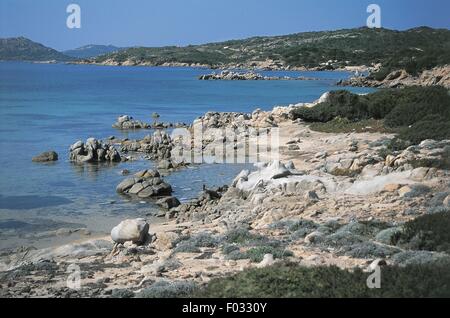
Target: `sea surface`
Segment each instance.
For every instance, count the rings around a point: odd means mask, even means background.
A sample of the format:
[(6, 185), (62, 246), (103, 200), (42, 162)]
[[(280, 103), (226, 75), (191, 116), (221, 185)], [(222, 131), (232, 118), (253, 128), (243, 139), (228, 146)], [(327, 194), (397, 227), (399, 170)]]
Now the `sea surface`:
[[(328, 91), (337, 89), (335, 82), (352, 74), (345, 72), (261, 72), (265, 75), (280, 76), (305, 76), (322, 79), (315, 81), (201, 81), (197, 79), (199, 75), (211, 73), (208, 69), (150, 67), (118, 67), (83, 65), (41, 64), (0, 61), (0, 250), (29, 246), (42, 247), (60, 244), (76, 239), (78, 234), (70, 234), (66, 229), (88, 228), (92, 236), (108, 233), (112, 227), (124, 219), (131, 217), (146, 217), (158, 208), (153, 204), (128, 200), (115, 194), (115, 186), (124, 178), (119, 172), (125, 168), (133, 172), (152, 167), (152, 162), (144, 160), (108, 165), (74, 165), (68, 161), (68, 147), (76, 141), (92, 137), (103, 139), (113, 135), (119, 138), (138, 138), (153, 132), (149, 130), (126, 132), (115, 130), (111, 126), (119, 115), (127, 114), (146, 122), (152, 122), (151, 113), (158, 112), (163, 122), (190, 122), (208, 111), (228, 111), (251, 112), (257, 108), (268, 110), (275, 106), (301, 102), (312, 102)], [(246, 165), (215, 165), (196, 166), (176, 172), (165, 178), (174, 187), (174, 195), (184, 200), (196, 197), (204, 184), (210, 187), (228, 184)], [(47, 164), (31, 163), (31, 157), (48, 150), (55, 150), (59, 155), (59, 161)], [(371, 89), (351, 88), (353, 92), (366, 93)], [(60, 229), (56, 237), (54, 231)]]

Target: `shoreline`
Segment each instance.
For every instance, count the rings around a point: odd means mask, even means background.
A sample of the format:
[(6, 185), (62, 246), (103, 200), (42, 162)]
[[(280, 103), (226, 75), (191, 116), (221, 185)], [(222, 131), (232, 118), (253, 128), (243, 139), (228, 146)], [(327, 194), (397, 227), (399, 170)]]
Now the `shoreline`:
[[(169, 219), (157, 224), (150, 224), (150, 241), (142, 246), (126, 243), (111, 256), (113, 241), (108, 237), (83, 240), (54, 248), (39, 250), (26, 249), (0, 257), (4, 274), (0, 282), (6, 284), (8, 275), (22, 270), (23, 276), (1, 294), (6, 297), (77, 296), (109, 297), (119, 290), (125, 289), (137, 295), (157, 281), (188, 282), (204, 285), (213, 278), (240, 272), (245, 269), (269, 266), (285, 259), (304, 266), (334, 265), (344, 269), (363, 268), (380, 258), (389, 264), (400, 264), (417, 258), (421, 260), (445, 257), (438, 253), (432, 252), (423, 254), (415, 250), (406, 255), (404, 250), (390, 244), (388, 238), (396, 232), (402, 223), (427, 213), (431, 193), (444, 193), (450, 178), (449, 171), (423, 167), (413, 168), (410, 161), (436, 156), (440, 161), (439, 150), (450, 145), (450, 141), (436, 142), (424, 142), (413, 156), (406, 150), (386, 160), (377, 154), (384, 141), (391, 139), (393, 135), (378, 133), (349, 133), (331, 134), (312, 131), (306, 123), (289, 119), (290, 111), (296, 107), (313, 107), (315, 102), (287, 107), (277, 107), (270, 111), (256, 110), (243, 119), (241, 113), (207, 113), (201, 118), (206, 124), (206, 135), (210, 137), (205, 150), (213, 149), (217, 141), (209, 122), (220, 126), (236, 125), (266, 129), (270, 132), (275, 128), (280, 129), (280, 159), (269, 162), (269, 158), (260, 158), (260, 162), (268, 162), (238, 175), (225, 191), (208, 197), (203, 194), (198, 198), (170, 209)], [(64, 287), (67, 279), (66, 269), (71, 263), (90, 273), (82, 279), (82, 290), (76, 291)], [(234, 242), (233, 235), (244, 238), (244, 244)], [(25, 290), (30, 274), (36, 281)], [(367, 228), (371, 234), (359, 234), (361, 226)], [(249, 251), (256, 253), (255, 260), (246, 256)], [(269, 261), (264, 258), (267, 253), (273, 256)], [(49, 283), (48, 274), (56, 277)], [(341, 236), (345, 238), (343, 242), (335, 240)], [(416, 187), (427, 191), (417, 193)], [(36, 264), (26, 269), (25, 264)], [(274, 179), (274, 173), (282, 176)], [(411, 210), (415, 213), (404, 213)]]

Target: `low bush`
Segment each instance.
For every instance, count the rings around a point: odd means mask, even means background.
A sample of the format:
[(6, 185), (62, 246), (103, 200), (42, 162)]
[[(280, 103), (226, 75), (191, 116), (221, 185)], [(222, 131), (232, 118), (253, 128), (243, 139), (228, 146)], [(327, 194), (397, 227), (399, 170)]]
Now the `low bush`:
[(192, 296), (196, 292), (197, 288), (196, 284), (192, 282), (171, 282), (162, 280), (157, 282), (156, 282), (136, 295), (137, 298), (184, 298)]
[(422, 120), (415, 123), (409, 127), (405, 127), (400, 130), (398, 136), (400, 139), (407, 140), (414, 144), (419, 144), (423, 140), (430, 139), (439, 140), (450, 139), (450, 118), (443, 118), (437, 114), (432, 116), (427, 116)]
[(439, 212), (439, 213), (423, 215), (411, 221), (407, 222), (403, 225), (403, 231), (398, 234), (395, 238), (395, 241), (398, 245), (417, 250), (424, 250), (450, 253), (450, 211)]
[(183, 240), (179, 241), (176, 245), (174, 251), (175, 253), (179, 252), (190, 253), (196, 253), (200, 252), (200, 248), (205, 247), (216, 247), (220, 241), (210, 233), (203, 232), (191, 237), (183, 237)]
[(240, 248), (235, 248), (224, 250), (225, 258), (229, 260), (236, 260), (249, 259), (253, 262), (260, 262), (264, 259), (264, 255), (268, 254), (272, 254), (275, 259), (283, 259), (287, 257), (293, 256), (293, 253), (290, 251), (281, 247), (265, 246), (258, 246), (254, 247), (242, 252)]
[(340, 269), (336, 267), (306, 267), (290, 264), (285, 264), (259, 269), (249, 269), (232, 276), (212, 280), (206, 287), (198, 291), (194, 296), (201, 297), (242, 298), (301, 298), (318, 297), (322, 298), (363, 297), (450, 297), (450, 264), (442, 264), (400, 267), (383, 267), (381, 275), (382, 279), (380, 289), (369, 289), (366, 284), (367, 279), (370, 274), (364, 272), (359, 268), (349, 271)]
[(261, 246), (257, 247), (251, 248), (245, 252), (246, 258), (250, 259), (253, 262), (261, 262), (266, 254), (272, 254), (275, 260), (276, 259), (282, 259), (288, 257), (293, 256), (293, 253), (290, 251), (285, 249), (272, 247), (270, 246)]
[(240, 246), (257, 246), (264, 245), (275, 246), (275, 247), (280, 245), (280, 242), (276, 241), (262, 235), (255, 233), (250, 232), (248, 229), (242, 228), (238, 228), (230, 230), (224, 234), (221, 241), (228, 244), (237, 244)]
[(346, 118), (336, 117), (335, 118), (325, 123), (321, 122), (315, 122), (310, 125), (310, 128), (315, 131), (330, 133), (340, 133), (355, 132), (359, 133), (366, 132), (392, 132), (392, 130), (385, 127), (382, 120), (369, 119), (365, 119), (360, 121), (353, 121)]
[(292, 117), (295, 119), (299, 118), (312, 124), (311, 129), (328, 132), (337, 132), (368, 131), (397, 132), (400, 139), (416, 144), (425, 139), (431, 139), (440, 140), (450, 138), (450, 96), (447, 89), (437, 86), (430, 87), (410, 87), (399, 89), (385, 89), (366, 95), (353, 94), (347, 91), (335, 91), (330, 93), (328, 100), (313, 107), (300, 107), (292, 111)]

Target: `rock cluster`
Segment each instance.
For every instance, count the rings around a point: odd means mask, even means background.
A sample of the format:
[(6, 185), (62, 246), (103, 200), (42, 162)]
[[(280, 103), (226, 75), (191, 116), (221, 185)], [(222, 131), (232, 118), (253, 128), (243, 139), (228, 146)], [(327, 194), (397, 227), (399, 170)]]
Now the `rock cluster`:
[(157, 130), (151, 135), (146, 136), (141, 140), (127, 140), (121, 143), (121, 152), (141, 152), (149, 155), (150, 159), (155, 160), (162, 160), (171, 158), (171, 152), (173, 145), (170, 135), (166, 132)]
[[(114, 128), (123, 130), (136, 129), (159, 129), (176, 128), (180, 128), (188, 126), (181, 122), (173, 123), (157, 122), (156, 120), (153, 124), (146, 123), (142, 121), (133, 119), (133, 117), (128, 115), (123, 115), (118, 117), (117, 121), (111, 126)], [(155, 120), (160, 117), (155, 112), (152, 116)]]
[(132, 116), (127, 115), (123, 115), (118, 117), (117, 122), (112, 125), (113, 128), (126, 130), (129, 129), (145, 129), (150, 128), (150, 125), (141, 121), (137, 120), (134, 120)]
[(382, 87), (391, 88), (411, 86), (432, 86), (437, 85), (450, 88), (450, 65), (446, 65), (433, 68), (433, 69), (424, 71), (418, 76), (414, 76), (410, 74), (405, 70), (397, 70), (390, 73), (386, 76), (386, 78), (380, 81), (366, 77), (354, 77), (347, 80), (341, 80), (336, 84), (343, 86), (370, 87)]
[(436, 140), (424, 140), (418, 145), (409, 147), (400, 153), (386, 156), (385, 165), (397, 170), (401, 168), (405, 170), (410, 170), (411, 168), (424, 167), (438, 168), (445, 169), (449, 169), (450, 165), (450, 140), (434, 141)]
[(215, 73), (204, 75), (202, 75), (198, 78), (201, 80), (263, 80), (268, 79), (260, 74), (253, 72), (242, 73), (230, 71), (229, 70), (225, 70), (218, 74), (214, 72)]
[(170, 211), (166, 213), (166, 219), (177, 218), (177, 222), (183, 222), (191, 220), (201, 220), (207, 217), (209, 221), (219, 217), (220, 215), (220, 211), (214, 209), (214, 208), (222, 197), (224, 193), (228, 191), (228, 186), (224, 186), (213, 189), (205, 189), (201, 192), (197, 198), (185, 203), (183, 203), (174, 208), (170, 209)]
[(70, 161), (78, 163), (107, 162), (121, 162), (121, 157), (118, 151), (111, 145), (103, 143), (94, 138), (88, 138), (85, 143), (79, 140), (70, 147), (70, 152), (69, 157)]
[(252, 71), (248, 72), (236, 72), (229, 70), (225, 70), (219, 73), (212, 72), (214, 73), (199, 76), (199, 80), (244, 80), (242, 81), (249, 80), (254, 80), (252, 81), (259, 80), (315, 80), (314, 78), (300, 77), (295, 77), (281, 76), (283, 77), (275, 76), (264, 76), (258, 73)]
[(132, 177), (128, 178), (124, 180), (116, 186), (116, 191), (121, 194), (134, 195), (140, 198), (146, 198), (168, 196), (172, 193), (172, 188), (168, 183), (164, 182), (157, 170), (144, 170), (137, 173)]

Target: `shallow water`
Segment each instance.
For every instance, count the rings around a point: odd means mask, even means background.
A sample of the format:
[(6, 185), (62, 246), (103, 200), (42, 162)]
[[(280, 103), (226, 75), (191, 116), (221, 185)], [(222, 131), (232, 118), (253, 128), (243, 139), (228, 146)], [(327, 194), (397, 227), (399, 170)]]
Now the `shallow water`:
[[(151, 122), (151, 113), (158, 112), (164, 122), (190, 122), (207, 111), (237, 111), (250, 112), (258, 107), (269, 110), (274, 106), (300, 102), (311, 102), (327, 91), (340, 88), (333, 86), (336, 80), (348, 77), (349, 73), (341, 72), (264, 72), (268, 75), (306, 76), (324, 79), (317, 81), (198, 81), (197, 77), (212, 70), (183, 68), (117, 67), (100, 66), (1, 62), (0, 67), (0, 150), (0, 249), (28, 245), (43, 246), (54, 244), (55, 239), (41, 237), (38, 233), (63, 228), (87, 227), (94, 233), (107, 233), (115, 224), (128, 217), (146, 216), (157, 207), (148, 203), (132, 202), (115, 194), (115, 187), (124, 177), (120, 175), (120, 170), (127, 169), (133, 172), (151, 167), (153, 163), (143, 160), (110, 165), (74, 165), (68, 162), (68, 147), (77, 140), (92, 137), (100, 139), (113, 135), (122, 138), (137, 138), (152, 132), (147, 130), (130, 132), (117, 131), (111, 127), (119, 115), (128, 114), (147, 122)], [(194, 198), (204, 185), (211, 186), (228, 184), (245, 165), (201, 165), (175, 172), (166, 179), (174, 188), (174, 195), (182, 199)], [(59, 161), (48, 164), (32, 163), (30, 158), (46, 150), (55, 150), (59, 155)], [(370, 90), (357, 88), (352, 91), (365, 92)], [(69, 239), (57, 238), (58, 243)]]

